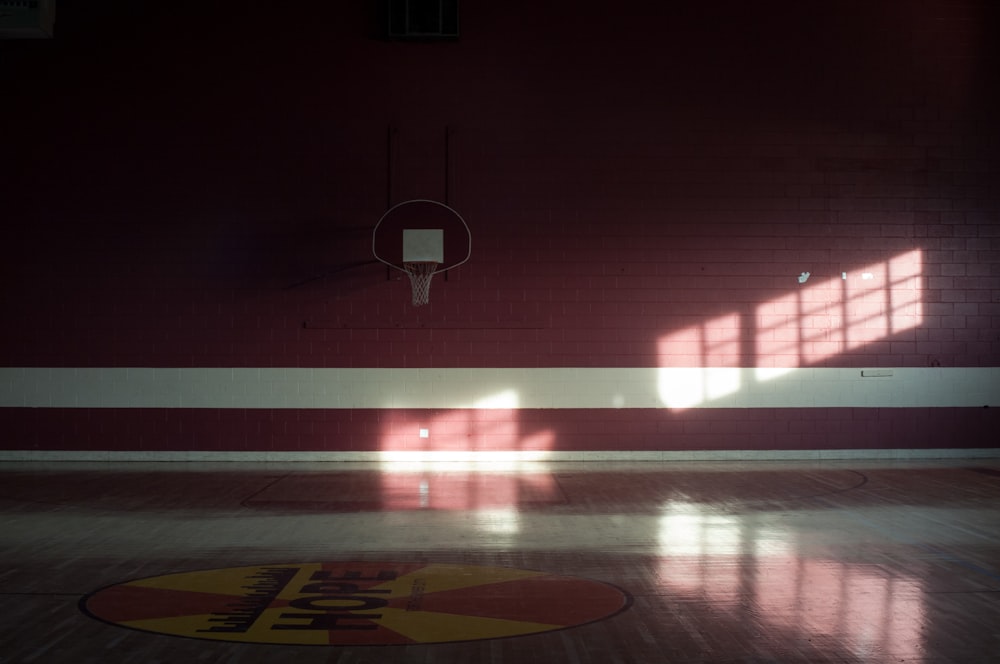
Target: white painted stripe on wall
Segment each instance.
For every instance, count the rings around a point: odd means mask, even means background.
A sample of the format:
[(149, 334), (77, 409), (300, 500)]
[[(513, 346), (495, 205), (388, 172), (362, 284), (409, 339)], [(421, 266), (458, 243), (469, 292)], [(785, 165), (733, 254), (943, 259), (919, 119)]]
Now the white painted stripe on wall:
[(371, 368), (6, 368), (0, 368), (0, 407), (101, 408), (271, 408), (333, 409), (364, 408), (498, 409), (515, 408), (789, 408), (812, 407), (976, 407), (1000, 405), (1000, 368), (894, 368), (890, 377), (864, 377), (860, 368), (540, 368), (433, 369)]

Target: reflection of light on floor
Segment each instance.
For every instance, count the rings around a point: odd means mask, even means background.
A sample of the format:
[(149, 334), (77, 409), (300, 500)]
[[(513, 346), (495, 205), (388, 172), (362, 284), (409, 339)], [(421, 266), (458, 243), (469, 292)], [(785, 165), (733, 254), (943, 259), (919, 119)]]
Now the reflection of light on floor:
[(740, 541), (737, 520), (731, 517), (699, 513), (696, 506), (681, 504), (672, 504), (667, 506), (659, 524), (659, 553), (665, 556), (693, 556), (707, 554), (734, 554), (738, 552)]
[(854, 654), (862, 657), (881, 656), (886, 654), (913, 652), (921, 641), (924, 622), (924, 613), (921, 584), (914, 579), (886, 577), (877, 566), (853, 565), (839, 561), (807, 559), (768, 560), (768, 567), (777, 566), (783, 571), (778, 574), (757, 575), (756, 600), (770, 622), (792, 629), (796, 628), (815, 636), (836, 637), (841, 643), (854, 643), (857, 650)]
[(517, 511), (523, 503), (552, 503), (559, 495), (559, 490), (549, 468), (542, 464), (519, 463), (513, 462), (502, 464), (478, 463), (427, 463), (401, 462), (380, 464), (380, 504), (384, 510), (452, 510), (475, 511), (478, 519), (483, 514), (483, 527), (497, 533), (508, 532), (519, 525)]
[[(658, 540), (658, 552), (664, 556), (689, 556), (773, 553), (788, 550), (790, 546), (788, 534), (774, 527), (755, 527), (753, 541), (746, 542), (742, 530), (743, 524), (739, 516), (708, 512), (698, 503), (672, 502), (665, 505), (659, 521)], [(748, 545), (754, 549), (747, 550)]]
[(732, 515), (709, 511), (695, 503), (673, 502), (665, 505), (659, 521), (658, 549), (662, 559), (659, 570), (663, 585), (675, 596), (691, 601), (707, 601), (728, 608), (741, 623), (763, 620), (791, 637), (853, 644), (853, 655), (863, 659), (919, 653), (925, 618), (922, 583), (914, 577), (889, 576), (877, 565), (853, 564), (837, 560), (809, 557), (801, 552), (797, 534), (764, 522), (761, 515)]
[(516, 535), (520, 530), (520, 523), (519, 510), (515, 508), (507, 508), (503, 509), (483, 510), (476, 513), (474, 517), (477, 528), (481, 531), (493, 535)]

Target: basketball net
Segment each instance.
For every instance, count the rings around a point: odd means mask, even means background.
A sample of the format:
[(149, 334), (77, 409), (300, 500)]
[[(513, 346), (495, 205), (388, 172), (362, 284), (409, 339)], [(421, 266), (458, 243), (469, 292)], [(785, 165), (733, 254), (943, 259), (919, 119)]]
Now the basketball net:
[(429, 291), (432, 277), (438, 267), (439, 263), (431, 261), (427, 262), (422, 261), (420, 262), (408, 262), (404, 263), (404, 268), (409, 276), (412, 288), (412, 302), (413, 306), (421, 306), (428, 303), (429, 299)]

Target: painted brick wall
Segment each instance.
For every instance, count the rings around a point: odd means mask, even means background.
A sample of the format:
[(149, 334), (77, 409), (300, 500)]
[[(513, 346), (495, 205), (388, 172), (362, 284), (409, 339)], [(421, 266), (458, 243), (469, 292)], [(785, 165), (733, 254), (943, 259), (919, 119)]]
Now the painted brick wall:
[[(826, 393), (808, 427), (800, 411), (710, 406), (714, 377), (699, 378), (704, 397), (685, 412), (615, 403), (590, 411), (521, 401), (509, 419), (538, 422), (552, 449), (625, 450), (990, 447), (996, 410), (961, 370), (1000, 366), (1000, 133), (997, 122), (995, 7), (977, 0), (857, 2), (628, 2), (604, 9), (546, 1), (517, 6), (464, 2), (459, 42), (407, 43), (378, 40), (376, 3), (301, 3), (293, 18), (251, 8), (233, 15), (199, 6), (143, 7), (109, 1), (61, 9), (58, 38), (49, 42), (0, 42), (3, 135), (0, 177), (5, 234), (0, 366), (38, 369), (83, 367), (388, 368), (459, 370), (578, 368), (825, 369), (880, 367), (939, 369), (968, 399), (949, 408), (897, 407), (906, 385), (861, 409), (838, 407), (840, 397)], [(354, 408), (300, 412), (264, 399), (251, 411), (190, 410), (165, 397), (150, 409), (24, 407), (24, 384), (11, 381), (0, 417), (12, 435), (5, 449), (148, 450), (370, 450), (437, 445), (412, 438), (417, 420), (461, 421), (459, 439), (497, 414), (470, 407), (415, 414), (372, 401)], [(413, 309), (407, 282), (371, 258), (370, 229), (388, 205), (408, 198), (446, 199), (471, 223), (473, 260), (433, 282), (429, 306)], [(542, 444), (522, 429), (499, 428), (486, 447), (526, 449)], [(406, 421), (402, 442), (383, 432)], [(66, 376), (48, 374), (53, 395)], [(948, 437), (964, 421), (961, 441)]]

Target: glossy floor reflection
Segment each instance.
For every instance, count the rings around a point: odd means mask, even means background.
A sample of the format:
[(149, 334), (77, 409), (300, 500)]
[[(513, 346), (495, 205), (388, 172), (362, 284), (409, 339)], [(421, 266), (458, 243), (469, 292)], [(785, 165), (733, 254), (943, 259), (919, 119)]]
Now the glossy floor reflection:
[[(486, 465), (250, 464), (0, 464), (0, 662), (515, 662), (520, 663), (773, 662), (1000, 662), (1000, 459), (963, 462), (695, 463), (586, 463)], [(364, 618), (390, 613), (404, 635), (392, 645), (281, 645), (186, 638), (122, 627), (95, 612), (131, 611), (163, 601), (183, 620), (198, 613), (209, 595), (219, 596), (232, 573), (148, 580), (159, 576), (236, 567), (262, 568), (255, 578), (273, 594), (276, 620), (310, 627), (334, 611)], [(475, 575), (489, 576), (490, 592), (454, 594), (449, 605), (414, 570), (428, 570), (441, 588), (482, 586)], [(282, 600), (280, 587), (296, 575), (326, 596)], [(566, 627), (497, 639), (489, 630), (519, 622)], [(91, 601), (91, 616), (79, 604), (96, 590), (124, 585)], [(577, 627), (559, 621), (570, 614), (588, 618)], [(281, 619), (281, 611), (314, 612)], [(434, 608), (414, 613), (415, 601)]]

